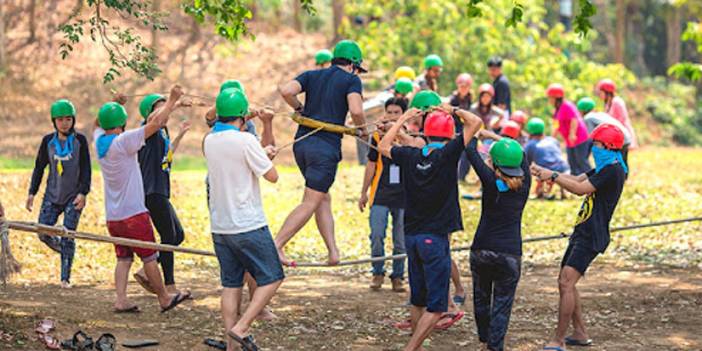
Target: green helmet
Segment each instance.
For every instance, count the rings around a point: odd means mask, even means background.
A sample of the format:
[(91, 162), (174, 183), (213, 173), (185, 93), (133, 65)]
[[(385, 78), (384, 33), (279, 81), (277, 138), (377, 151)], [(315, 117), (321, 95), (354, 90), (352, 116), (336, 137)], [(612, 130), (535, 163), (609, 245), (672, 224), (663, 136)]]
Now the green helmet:
[(69, 100), (65, 99), (61, 99), (54, 102), (51, 106), (51, 116), (52, 120), (61, 117), (66, 117), (68, 116), (75, 117), (76, 113), (75, 107)]
[(523, 150), (520, 144), (516, 140), (509, 138), (503, 138), (494, 143), (490, 149), (489, 153), (494, 165), (500, 169), (500, 171), (508, 176), (516, 177), (523, 176), (524, 173), (521, 166), (524, 156)]
[(150, 94), (145, 96), (140, 103), (139, 108), (140, 114), (145, 120), (153, 111), (155, 104), (160, 101), (166, 101), (166, 99), (163, 95), (157, 94)]
[(98, 114), (98, 118), (99, 124), (102, 129), (107, 130), (119, 127), (126, 125), (127, 119), (127, 113), (124, 107), (118, 103), (114, 102), (108, 102), (101, 107)]
[(395, 86), (394, 90), (398, 93), (404, 95), (406, 95), (413, 91), (414, 87), (413, 83), (410, 79), (406, 78), (400, 78), (395, 82)]
[(221, 92), (216, 99), (216, 112), (219, 117), (245, 117), (248, 113), (248, 108), (249, 104), (247, 98), (243, 92), (235, 88), (229, 88)]
[(226, 80), (220, 87), (220, 93), (227, 89), (231, 88), (235, 88), (241, 90), (245, 95), (245, 90), (243, 84), (238, 80)]
[(441, 99), (439, 95), (435, 92), (430, 90), (424, 90), (417, 93), (413, 98), (410, 105), (411, 108), (418, 108), (424, 111), (426, 111), (432, 107), (439, 106), (441, 103)]
[(587, 113), (595, 109), (596, 104), (594, 100), (592, 98), (588, 97), (584, 97), (577, 102), (577, 107), (579, 111)]
[(526, 131), (531, 135), (541, 135), (543, 134), (545, 129), (545, 124), (544, 122), (541, 118), (535, 117), (529, 120), (526, 125)]
[(319, 50), (315, 55), (315, 63), (318, 65), (325, 64), (323, 63), (331, 62), (333, 58), (333, 54), (328, 50), (326, 49), (322, 49), (324, 50)]
[(352, 62), (355, 66), (360, 66), (363, 61), (363, 57), (361, 48), (355, 41), (349, 40), (342, 40), (336, 44), (333, 53), (333, 58), (341, 58), (346, 59)]
[(433, 54), (426, 56), (424, 60), (424, 68), (427, 69), (438, 66), (441, 67), (443, 66), (443, 62), (440, 56)]

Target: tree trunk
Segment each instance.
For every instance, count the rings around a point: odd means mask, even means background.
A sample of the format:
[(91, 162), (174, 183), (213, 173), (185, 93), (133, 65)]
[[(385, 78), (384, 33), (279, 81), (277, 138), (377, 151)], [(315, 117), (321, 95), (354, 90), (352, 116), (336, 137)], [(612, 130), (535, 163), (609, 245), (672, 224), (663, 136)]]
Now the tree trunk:
[(345, 15), (345, 0), (332, 0), (333, 20), (333, 36), (332, 43), (335, 43), (341, 40), (341, 26), (343, 19)]
[(616, 21), (614, 51), (614, 58), (615, 62), (624, 64), (625, 39), (626, 29), (626, 22), (625, 20), (626, 16), (627, 0), (616, 0)]
[(31, 0), (29, 4), (29, 10), (28, 8), (29, 16), (29, 25), (28, 23), (29, 31), (29, 36), (27, 39), (27, 43), (33, 43), (36, 39), (36, 0)]
[(299, 0), (292, 0), (293, 14), (293, 25), (294, 29), (298, 32), (302, 32), (301, 4)]
[(678, 6), (671, 6), (666, 15), (666, 32), (667, 36), (666, 49), (666, 63), (668, 67), (680, 61), (681, 55), (681, 17), (682, 9)]
[(5, 67), (7, 59), (6, 54), (6, 44), (5, 33), (4, 18), (3, 5), (0, 0), (0, 71), (3, 71)]

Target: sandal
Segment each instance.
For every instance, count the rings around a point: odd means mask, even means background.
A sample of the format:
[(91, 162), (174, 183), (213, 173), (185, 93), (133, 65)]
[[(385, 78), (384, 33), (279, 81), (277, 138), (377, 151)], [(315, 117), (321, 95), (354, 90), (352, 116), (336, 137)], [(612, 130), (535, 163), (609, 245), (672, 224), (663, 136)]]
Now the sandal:
[(60, 350), (61, 348), (61, 343), (55, 338), (47, 334), (40, 334), (39, 339), (47, 348), (47, 349), (54, 350)]
[(231, 333), (231, 330), (227, 332), (228, 336), (241, 345), (241, 347), (242, 351), (259, 351), (258, 347), (255, 343), (255, 341), (252, 335), (247, 336), (243, 338), (238, 336), (232, 332)]
[(127, 308), (121, 309), (114, 308), (114, 313), (119, 314), (130, 314), (139, 313), (141, 312), (140, 308), (136, 305), (132, 306)]
[(466, 298), (466, 294), (465, 293), (462, 295), (456, 295), (452, 298), (454, 303), (458, 306), (463, 306), (465, 303)]
[(159, 345), (159, 340), (146, 339), (144, 340), (126, 340), (122, 342), (122, 346), (126, 347), (127, 348), (140, 348)]
[(95, 350), (100, 351), (115, 351), (116, 347), (116, 340), (115, 336), (109, 333), (105, 333), (100, 336), (97, 340), (94, 346)]
[(565, 340), (565, 344), (568, 346), (580, 346), (584, 347), (593, 345), (593, 341), (594, 340), (590, 339), (581, 340), (570, 337), (566, 337)]
[(408, 330), (412, 328), (411, 320), (409, 319), (393, 324), (394, 327), (399, 329), (402, 330)]
[(211, 347), (221, 350), (225, 351), (227, 347), (227, 343), (225, 341), (213, 339), (214, 338), (207, 338), (205, 339), (204, 340), (204, 344)]
[(161, 313), (164, 313), (174, 308), (183, 302), (189, 299), (190, 299), (191, 295), (189, 291), (185, 293), (179, 293), (174, 296), (170, 303), (167, 307), (161, 309)]
[(41, 334), (47, 334), (55, 329), (55, 323), (53, 320), (45, 319), (36, 324), (35, 332)]
[[(461, 311), (459, 311), (455, 313), (448, 313), (444, 314), (434, 327), (435, 330), (446, 330), (448, 329), (463, 318), (465, 314), (465, 312)], [(444, 323), (441, 323), (442, 320), (447, 320), (445, 319), (449, 319), (449, 321)]]
[(61, 343), (61, 347), (65, 349), (77, 351), (92, 350), (94, 345), (93, 339), (83, 332), (84, 331), (79, 330), (79, 331), (75, 333), (72, 339), (65, 340)]

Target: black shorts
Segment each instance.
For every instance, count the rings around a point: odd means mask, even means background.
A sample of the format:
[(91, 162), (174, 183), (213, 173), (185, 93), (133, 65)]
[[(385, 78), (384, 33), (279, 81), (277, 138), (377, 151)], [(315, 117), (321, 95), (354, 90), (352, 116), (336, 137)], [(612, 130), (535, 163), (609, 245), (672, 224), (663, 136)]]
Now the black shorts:
[(561, 263), (561, 268), (568, 266), (574, 268), (582, 275), (584, 275), (590, 265), (599, 254), (600, 253), (593, 249), (587, 244), (581, 241), (575, 241), (571, 240), (568, 246)]
[(318, 192), (327, 193), (334, 182), (337, 171), (338, 165), (341, 160), (341, 152), (330, 144), (316, 139), (312, 136), (294, 144), (293, 149), (296, 162), (305, 180), (305, 186)]

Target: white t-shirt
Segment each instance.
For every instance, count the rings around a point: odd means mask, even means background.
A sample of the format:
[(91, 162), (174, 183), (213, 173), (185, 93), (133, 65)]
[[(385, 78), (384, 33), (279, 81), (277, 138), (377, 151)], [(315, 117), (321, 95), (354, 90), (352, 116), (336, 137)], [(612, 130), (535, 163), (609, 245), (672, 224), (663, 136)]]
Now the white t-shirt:
[(210, 187), (210, 202), (211, 232), (219, 234), (236, 234), (248, 232), (266, 226), (267, 222), (263, 209), (258, 178), (268, 172), (274, 166), (257, 140), (252, 134), (231, 130), (208, 134), (204, 143), (204, 153), (207, 161), (208, 175)]
[(624, 145), (630, 145), (632, 140), (631, 134), (627, 128), (619, 121), (609, 114), (605, 112), (590, 112), (584, 116), (584, 121), (588, 130), (588, 133), (590, 133), (598, 126), (605, 123), (614, 125), (622, 131), (624, 135)]
[[(103, 177), (106, 217), (107, 221), (118, 221), (146, 212), (144, 191), (142, 177), (138, 162), (137, 153), (145, 143), (144, 127), (127, 131), (120, 134), (114, 139), (108, 151), (103, 158), (98, 158)], [(95, 142), (106, 132), (98, 127), (93, 134)]]

